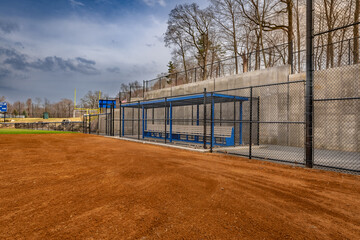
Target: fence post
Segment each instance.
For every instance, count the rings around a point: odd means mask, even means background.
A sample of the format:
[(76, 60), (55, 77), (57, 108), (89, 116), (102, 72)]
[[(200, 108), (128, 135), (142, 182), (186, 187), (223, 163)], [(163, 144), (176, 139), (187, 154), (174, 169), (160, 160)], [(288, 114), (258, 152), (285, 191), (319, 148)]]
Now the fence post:
[(115, 126), (115, 103), (112, 103), (111, 106), (112, 107), (111, 120), (112, 121), (111, 124), (111, 130), (112, 130), (111, 132), (111, 136), (115, 136), (115, 130), (114, 132), (115, 128), (114, 130)]
[(214, 102), (213, 91), (211, 94), (211, 133), (210, 140), (211, 138), (210, 142), (211, 140), (210, 146), (210, 150), (211, 154), (213, 152), (214, 136)]
[(222, 102), (220, 102), (220, 107), (219, 120), (219, 125), (222, 126)]
[(207, 149), (206, 142), (206, 133), (207, 135), (206, 130), (207, 130), (206, 127), (207, 127), (206, 124), (206, 103), (207, 103), (206, 99), (207, 101), (206, 96), (207, 98), (206, 88), (204, 88), (204, 104), (203, 102), (204, 108), (203, 115), (204, 121), (204, 125), (203, 140), (203, 146), (204, 144), (203, 148), (206, 149)]
[(89, 134), (91, 134), (91, 115), (89, 113)]
[(178, 73), (176, 71), (175, 82), (175, 86), (177, 86), (178, 78)]
[(259, 147), (260, 143), (260, 134), (259, 136), (260, 128), (260, 96), (258, 97), (257, 108), (257, 122), (258, 120), (257, 129), (257, 144)]
[(131, 121), (132, 125), (131, 129), (132, 129), (131, 134), (133, 137), (134, 133), (134, 120), (135, 122), (134, 117), (134, 113), (135, 115), (134, 110), (136, 108), (132, 107), (131, 110), (132, 108), (132, 120)]
[(125, 130), (125, 109), (126, 108), (122, 107), (122, 135), (124, 138)]
[(164, 112), (164, 125), (165, 123), (164, 131), (165, 129), (164, 134), (164, 141), (166, 145), (167, 141), (167, 137), (166, 139), (167, 129), (167, 99), (165, 96), (164, 101), (165, 105)]
[(107, 137), (108, 131), (108, 116), (107, 111), (108, 113), (107, 108), (107, 104), (106, 102), (105, 109), (105, 134)]
[(142, 139), (144, 139), (145, 133), (145, 113), (144, 104), (142, 107)]
[(253, 97), (253, 87), (250, 87), (250, 107), (249, 116), (250, 114), (249, 121), (249, 159), (253, 158), (252, 157), (252, 119), (253, 121), (252, 117), (253, 107), (252, 109)]
[(235, 137), (236, 133), (236, 130), (235, 132), (236, 126), (236, 98), (234, 95), (233, 110), (233, 115), (234, 113), (233, 119), (234, 123), (233, 121), (234, 133), (234, 148), (236, 145)]
[(313, 0), (307, 0), (306, 5), (307, 10), (306, 17), (306, 27), (307, 25), (306, 34), (306, 94), (305, 98), (306, 103), (305, 120), (305, 131), (306, 129), (305, 138), (305, 159), (306, 167), (311, 168), (313, 167), (314, 154), (314, 150), (313, 148), (314, 144), (313, 139), (313, 111), (314, 113), (313, 104), (313, 79), (314, 75), (313, 68), (313, 12)]
[(121, 137), (122, 129), (122, 110), (121, 103), (122, 105), (120, 98), (119, 101), (120, 99), (119, 104), (119, 137)]
[(172, 102), (170, 102), (170, 107), (169, 112), (170, 110), (169, 117), (169, 140), (171, 144), (172, 142), (172, 113), (173, 115), (172, 106)]
[(140, 101), (138, 101), (138, 140), (140, 140)]
[(348, 50), (349, 48), (348, 53), (348, 65), (351, 65), (351, 39), (349, 39), (348, 42)]
[(143, 99), (145, 96), (145, 81), (143, 79)]
[(129, 94), (129, 102), (131, 102), (132, 93), (131, 89), (131, 85), (130, 87)]

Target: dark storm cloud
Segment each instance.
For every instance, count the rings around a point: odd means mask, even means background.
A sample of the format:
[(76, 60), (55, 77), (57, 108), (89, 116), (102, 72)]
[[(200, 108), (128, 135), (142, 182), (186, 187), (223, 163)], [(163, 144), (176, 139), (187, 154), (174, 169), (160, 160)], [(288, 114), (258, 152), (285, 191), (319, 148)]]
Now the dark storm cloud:
[(42, 71), (47, 72), (53, 71), (76, 72), (89, 75), (98, 74), (101, 72), (95, 68), (96, 62), (92, 60), (89, 60), (84, 58), (78, 57), (74, 59), (64, 59), (60, 57), (54, 56), (50, 56), (42, 59), (38, 59), (35, 61), (30, 61), (28, 56), (17, 51), (13, 49), (0, 48), (0, 57), (4, 58), (3, 63), (8, 66), (15, 70), (26, 71), (30, 69), (34, 69)]
[(0, 56), (2, 56), (2, 55), (7, 57), (11, 57), (18, 56), (19, 54), (16, 50), (12, 49), (8, 49), (0, 47)]
[(106, 70), (111, 73), (120, 73), (120, 68), (118, 67), (110, 67), (112, 68), (107, 68)]
[(0, 68), (0, 82), (3, 78), (4, 79), (8, 78), (11, 74), (11, 71), (9, 70), (4, 68)]
[(101, 73), (93, 66), (97, 63), (95, 61), (89, 60), (83, 58), (69, 59), (64, 59), (59, 57), (53, 56), (55, 57), (47, 57), (44, 59), (38, 59), (37, 61), (29, 63), (29, 67), (40, 70), (45, 71), (54, 71), (58, 70), (65, 71), (70, 71), (75, 72), (92, 75)]
[(92, 60), (88, 60), (83, 58), (78, 57), (78, 58), (75, 59), (82, 63), (91, 65), (95, 65), (96, 63), (96, 62)]
[(17, 23), (11, 22), (10, 22), (3, 20), (0, 19), (0, 30), (4, 33), (8, 34), (15, 31), (19, 30), (19, 25)]

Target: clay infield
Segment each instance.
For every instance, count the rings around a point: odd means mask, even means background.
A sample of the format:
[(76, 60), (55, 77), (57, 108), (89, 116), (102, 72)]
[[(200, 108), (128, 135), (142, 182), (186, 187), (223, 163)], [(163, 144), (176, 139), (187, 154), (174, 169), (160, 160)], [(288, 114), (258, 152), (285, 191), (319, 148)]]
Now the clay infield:
[(312, 170), (266, 162), (222, 155), (198, 153), (188, 151), (81, 134), (51, 134), (47, 135), (0, 135), (0, 239), (360, 239), (360, 177), (338, 173)]

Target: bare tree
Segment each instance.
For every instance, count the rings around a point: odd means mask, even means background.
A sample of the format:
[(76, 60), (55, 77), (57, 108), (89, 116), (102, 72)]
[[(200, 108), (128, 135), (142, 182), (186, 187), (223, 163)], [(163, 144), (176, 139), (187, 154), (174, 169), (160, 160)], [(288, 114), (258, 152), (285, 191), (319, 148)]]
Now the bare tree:
[(182, 61), (183, 68), (185, 73), (185, 81), (188, 82), (187, 61), (187, 57), (186, 57), (189, 46), (185, 40), (184, 37), (184, 33), (181, 29), (176, 26), (177, 24), (175, 16), (176, 12), (175, 10), (172, 10), (169, 16), (168, 25), (167, 31), (166, 31), (164, 40), (165, 42), (165, 46), (168, 47), (175, 46), (175, 49), (171, 52), (176, 60), (176, 56), (180, 56)]
[(208, 8), (204, 9), (200, 9), (197, 4), (194, 3), (189, 5), (190, 4), (177, 5), (171, 12), (169, 21), (173, 27), (184, 34), (184, 41), (191, 46), (194, 50), (194, 56), (197, 60), (198, 64), (202, 70), (202, 78), (205, 79), (207, 78), (207, 66), (209, 54), (212, 45), (211, 38), (213, 23), (213, 18), (212, 11)]
[(237, 75), (239, 72), (238, 65), (238, 57), (240, 54), (238, 50), (239, 46), (238, 42), (240, 38), (241, 27), (240, 8), (239, 3), (235, 0), (210, 0), (213, 6), (212, 10), (214, 11), (214, 18), (217, 24), (221, 30), (222, 39), (224, 40), (225, 44), (224, 44), (226, 48), (231, 50), (233, 54), (235, 61), (235, 71)]
[[(88, 91), (83, 98), (80, 99), (81, 105), (84, 108), (94, 109), (98, 108), (99, 101), (99, 97), (100, 93), (99, 91)], [(101, 95), (100, 98), (102, 97)]]
[[(278, 30), (282, 30), (287, 34), (288, 48), (288, 64), (292, 65), (293, 55), (293, 49), (292, 45), (293, 39), (293, 0), (251, 0), (247, 1), (243, 0), (237, 0), (241, 6), (242, 12), (246, 19), (251, 22), (255, 24), (258, 28), (254, 30), (257, 37), (256, 48), (258, 52), (261, 49), (265, 49), (264, 44), (264, 32), (270, 32)], [(272, 61), (268, 61), (265, 55), (265, 51), (262, 51), (264, 62), (265, 67), (268, 67), (271, 62)], [(281, 17), (283, 14), (287, 14), (288, 21), (286, 25), (283, 21)], [(285, 7), (281, 5), (285, 3)], [(256, 66), (258, 61), (256, 58)]]
[(32, 109), (32, 99), (30, 98), (28, 98), (26, 102), (26, 107), (28, 115), (32, 117), (33, 116)]

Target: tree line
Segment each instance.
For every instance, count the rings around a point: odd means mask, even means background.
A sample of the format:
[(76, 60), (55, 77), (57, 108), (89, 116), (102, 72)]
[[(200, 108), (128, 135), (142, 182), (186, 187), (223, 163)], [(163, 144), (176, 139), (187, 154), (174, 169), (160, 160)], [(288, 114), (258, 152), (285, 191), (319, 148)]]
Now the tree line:
[[(164, 37), (164, 44), (171, 49), (172, 58), (168, 65), (168, 72), (159, 74), (157, 79), (151, 82), (152, 86), (145, 86), (155, 89), (167, 84), (171, 84), (174, 80), (186, 83), (194, 80), (194, 76), (203, 80), (219, 76), (220, 71), (228, 71), (235, 74), (252, 70), (287, 64), (292, 65), (292, 72), (300, 72), (305, 70), (306, 58), (306, 0), (210, 0), (208, 7), (200, 8), (197, 3), (187, 4), (179, 4), (170, 12)], [(354, 64), (359, 63), (359, 24), (318, 36), (314, 40), (314, 48), (315, 70), (340, 66), (346, 64)], [(320, 32), (359, 22), (360, 0), (314, 0), (314, 33)], [(122, 86), (122, 91), (127, 92), (131, 84), (138, 86), (138, 82)], [(228, 62), (221, 60), (231, 58)], [(166, 78), (164, 83), (161, 78)]]
[[(306, 35), (306, 0), (211, 0), (208, 7), (201, 9), (196, 3), (177, 5), (169, 14), (168, 26), (164, 39), (165, 45), (172, 49), (172, 71), (185, 71), (185, 78), (188, 78), (187, 69), (195, 67), (200, 67), (202, 80), (211, 77), (214, 62), (219, 61), (229, 55), (234, 58), (234, 73), (248, 72), (249, 53), (253, 53), (254, 70), (260, 69), (260, 65), (271, 67), (277, 62), (294, 65), (295, 70), (301, 71), (302, 56), (301, 52), (305, 49)], [(315, 48), (315, 60), (323, 61), (327, 68), (340, 65), (346, 53), (351, 52), (352, 63), (359, 63), (359, 24), (349, 28), (344, 28), (315, 38), (315, 46), (325, 46), (321, 48)], [(359, 0), (316, 0), (314, 7), (314, 33), (319, 32), (359, 22)], [(350, 47), (348, 42), (343, 41), (351, 38)], [(279, 47), (285, 43), (285, 48)]]
[[(43, 99), (38, 97), (34, 99), (29, 98), (25, 101), (19, 101), (11, 102), (7, 101), (5, 96), (0, 96), (0, 102), (7, 102), (8, 107), (8, 111), (7, 113), (13, 116), (21, 116), (33, 118), (42, 118), (44, 112), (47, 112), (51, 118), (69, 118), (73, 116), (74, 110), (74, 104), (73, 100), (65, 98), (53, 103), (46, 98)], [(88, 91), (80, 100), (79, 104), (77, 104), (76, 108), (80, 108), (97, 109), (98, 105), (99, 95), (100, 98), (105, 98), (109, 95), (105, 94), (99, 94), (99, 91)]]

